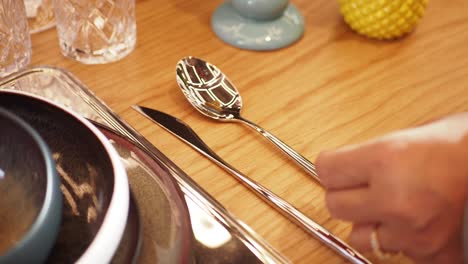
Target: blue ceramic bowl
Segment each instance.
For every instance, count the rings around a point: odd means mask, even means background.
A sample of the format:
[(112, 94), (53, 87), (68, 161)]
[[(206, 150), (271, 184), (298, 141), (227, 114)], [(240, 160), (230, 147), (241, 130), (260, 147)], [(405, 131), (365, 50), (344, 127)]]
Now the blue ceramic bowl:
[(0, 241), (0, 264), (11, 263), (40, 263), (45, 261), (56, 240), (61, 220), (62, 208), (62, 195), (60, 189), (60, 181), (55, 168), (55, 163), (48, 147), (36, 130), (23, 120), (0, 105)]

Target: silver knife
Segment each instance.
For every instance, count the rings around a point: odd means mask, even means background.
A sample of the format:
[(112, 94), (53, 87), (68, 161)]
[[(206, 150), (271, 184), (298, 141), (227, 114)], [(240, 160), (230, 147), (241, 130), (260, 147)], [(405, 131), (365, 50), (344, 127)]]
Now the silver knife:
[(293, 206), (263, 186), (251, 179), (234, 168), (220, 157), (206, 145), (198, 135), (186, 124), (182, 121), (170, 115), (157, 110), (140, 106), (133, 106), (134, 109), (198, 151), (234, 176), (238, 180), (290, 220), (307, 232), (311, 234), (350, 262), (356, 264), (369, 264), (371, 262), (339, 238), (335, 236), (320, 225), (305, 215)]

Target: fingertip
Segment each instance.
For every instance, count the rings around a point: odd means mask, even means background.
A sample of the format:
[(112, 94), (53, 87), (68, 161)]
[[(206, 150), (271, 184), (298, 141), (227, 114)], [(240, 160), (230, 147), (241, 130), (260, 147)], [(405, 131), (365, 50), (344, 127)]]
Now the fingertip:
[(348, 243), (359, 251), (364, 252), (368, 252), (372, 251), (372, 248), (370, 240), (372, 232), (373, 232), (375, 225), (376, 224), (354, 224), (351, 232), (348, 238)]
[(334, 197), (334, 192), (326, 192), (325, 195), (325, 199), (324, 197), (326, 208), (328, 209), (328, 213), (329, 211), (331, 217), (334, 218), (339, 219), (339, 217), (337, 214), (337, 206)]
[(325, 164), (326, 158), (327, 160), (328, 152), (330, 151), (323, 151), (318, 154), (318, 155), (315, 162), (318, 172), (320, 172), (323, 168)]
[(353, 188), (359, 187), (368, 184), (370, 174), (369, 167), (369, 160), (371, 160), (367, 157), (373, 153), (368, 153), (367, 148), (362, 148), (358, 145), (351, 145), (330, 151), (324, 151), (319, 154), (316, 160), (316, 167), (318, 176), (321, 180), (324, 187), (329, 190)]
[(334, 218), (346, 221), (361, 223), (366, 222), (374, 222), (377, 218), (376, 211), (374, 207), (369, 204), (370, 195), (367, 188), (353, 188), (355, 189), (335, 190), (330, 190), (326, 192), (325, 196), (325, 200), (326, 206), (331, 216)]
[(329, 164), (331, 164), (331, 162), (329, 162), (332, 152), (333, 151), (323, 151), (321, 152), (320, 152), (316, 159), (315, 163), (318, 176), (321, 180), (323, 185), (326, 187), (328, 182), (327, 179), (330, 171)]

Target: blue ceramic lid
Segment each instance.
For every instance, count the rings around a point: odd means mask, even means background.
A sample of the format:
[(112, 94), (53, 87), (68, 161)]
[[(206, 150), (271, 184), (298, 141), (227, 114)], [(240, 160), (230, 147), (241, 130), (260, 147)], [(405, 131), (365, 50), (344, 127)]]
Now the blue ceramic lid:
[(273, 50), (285, 47), (295, 42), (303, 35), (304, 29), (304, 19), (296, 7), (285, 0), (228, 0), (216, 9), (212, 17), (211, 24), (216, 35), (228, 44), (244, 49), (255, 50)]

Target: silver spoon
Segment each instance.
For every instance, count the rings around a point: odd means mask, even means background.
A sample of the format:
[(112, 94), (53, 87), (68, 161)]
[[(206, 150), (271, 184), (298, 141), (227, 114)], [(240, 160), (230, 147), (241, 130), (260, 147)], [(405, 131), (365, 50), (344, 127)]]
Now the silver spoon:
[(177, 76), (177, 81), (182, 91), (191, 104), (200, 112), (205, 115), (214, 119), (224, 121), (233, 121), (242, 122), (257, 131), (278, 147), (302, 167), (306, 171), (313, 176), (316, 181), (320, 183), (315, 167), (311, 162), (269, 132), (250, 121), (242, 117), (240, 113), (242, 106), (242, 100), (240, 95), (236, 88), (220, 70), (215, 66), (198, 58), (190, 56), (182, 59), (177, 64), (176, 72)]

